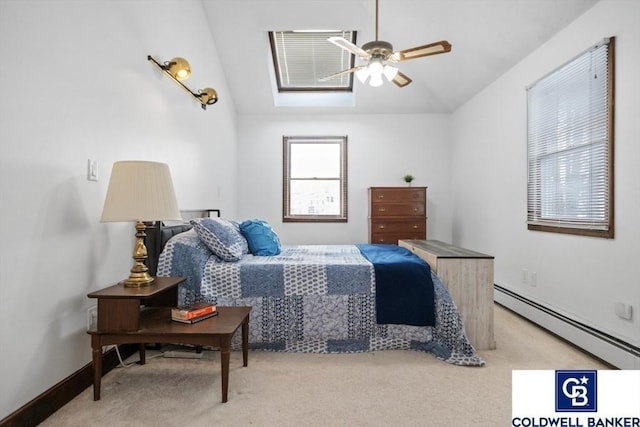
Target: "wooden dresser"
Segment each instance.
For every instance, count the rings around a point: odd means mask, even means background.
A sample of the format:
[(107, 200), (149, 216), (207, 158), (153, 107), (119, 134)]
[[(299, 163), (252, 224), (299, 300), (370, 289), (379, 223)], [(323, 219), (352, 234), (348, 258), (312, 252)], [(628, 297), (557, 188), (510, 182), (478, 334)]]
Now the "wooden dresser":
[(370, 187), (369, 192), (369, 243), (382, 243), (397, 244), (400, 239), (426, 239), (427, 229), (426, 218), (426, 193), (427, 187)]
[(476, 350), (488, 350), (497, 348), (494, 337), (494, 302), (493, 295), (494, 273), (494, 257), (435, 240), (401, 240), (399, 245), (410, 250), (429, 264), (432, 270), (447, 288), (458, 309), (464, 322), (466, 334)]

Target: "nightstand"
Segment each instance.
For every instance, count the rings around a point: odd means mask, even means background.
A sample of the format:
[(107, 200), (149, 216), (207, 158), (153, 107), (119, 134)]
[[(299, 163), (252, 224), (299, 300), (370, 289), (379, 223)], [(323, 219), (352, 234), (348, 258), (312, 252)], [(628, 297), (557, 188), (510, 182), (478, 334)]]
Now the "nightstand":
[(238, 329), (242, 329), (243, 366), (248, 366), (248, 329), (251, 307), (218, 307), (219, 315), (194, 324), (185, 324), (171, 320), (171, 307), (176, 307), (178, 285), (186, 280), (181, 277), (156, 277), (152, 285), (140, 288), (127, 288), (120, 284), (115, 285), (87, 294), (88, 298), (97, 298), (97, 327), (87, 331), (91, 336), (94, 384), (94, 400), (99, 400), (102, 371), (102, 346), (114, 344), (139, 344), (140, 363), (145, 365), (145, 343), (177, 343), (219, 347), (221, 354), (222, 402), (227, 402), (230, 350), (232, 338)]
[(175, 307), (178, 300), (177, 293), (179, 284), (187, 280), (182, 277), (156, 277), (152, 285), (138, 288), (129, 288), (118, 284), (87, 294), (88, 298), (97, 298), (97, 327), (96, 332), (102, 333), (111, 332), (124, 332), (137, 331), (140, 327), (141, 307)]

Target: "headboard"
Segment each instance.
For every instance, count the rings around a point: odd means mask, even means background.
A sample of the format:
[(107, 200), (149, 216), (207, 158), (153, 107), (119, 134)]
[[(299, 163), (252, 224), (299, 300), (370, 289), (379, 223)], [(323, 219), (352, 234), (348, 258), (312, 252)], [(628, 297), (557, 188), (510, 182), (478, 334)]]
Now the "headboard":
[(145, 241), (145, 245), (147, 249), (147, 265), (150, 275), (155, 276), (157, 271), (159, 257), (165, 245), (170, 238), (176, 235), (189, 230), (193, 227), (189, 224), (189, 220), (196, 218), (200, 218), (216, 216), (220, 218), (220, 210), (216, 209), (205, 209), (201, 210), (185, 210), (181, 211), (182, 221), (165, 223), (158, 221), (147, 225)]

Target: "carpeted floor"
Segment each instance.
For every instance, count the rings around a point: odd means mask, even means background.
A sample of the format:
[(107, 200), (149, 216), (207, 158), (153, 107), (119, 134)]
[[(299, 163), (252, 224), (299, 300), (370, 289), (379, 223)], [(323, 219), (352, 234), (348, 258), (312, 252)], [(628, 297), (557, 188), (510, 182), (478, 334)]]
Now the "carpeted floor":
[(609, 367), (496, 304), (495, 319), (497, 350), (479, 352), (487, 362), (485, 367), (463, 367), (447, 364), (428, 354), (411, 351), (383, 351), (374, 353), (321, 355), (250, 351), (248, 367), (242, 367), (241, 352), (232, 352), (229, 385), (229, 402), (221, 403), (219, 352), (206, 352), (203, 359), (152, 358), (143, 366), (135, 364), (112, 371), (103, 378), (101, 400), (93, 402), (91, 387), (45, 421), (42, 426), (380, 426), (509, 426), (511, 417), (511, 371), (515, 369), (609, 369)]

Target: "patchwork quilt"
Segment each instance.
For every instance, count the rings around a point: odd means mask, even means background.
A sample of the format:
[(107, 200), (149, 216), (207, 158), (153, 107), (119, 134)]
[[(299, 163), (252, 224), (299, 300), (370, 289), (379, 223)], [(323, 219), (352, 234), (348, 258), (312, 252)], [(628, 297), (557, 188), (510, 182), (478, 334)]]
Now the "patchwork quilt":
[[(237, 262), (224, 261), (212, 254), (193, 229), (173, 237), (166, 245), (159, 259), (157, 276), (182, 276), (188, 278), (179, 290), (179, 303), (184, 304), (199, 301), (206, 301), (223, 306), (252, 306), (249, 328), (249, 348), (277, 351), (328, 353), (343, 353), (398, 349), (412, 349), (428, 352), (440, 359), (458, 365), (482, 366), (485, 362), (476, 352), (466, 337), (461, 318), (448, 292), (437, 276), (432, 273), (435, 326), (418, 326), (402, 324), (378, 324), (376, 312), (376, 273), (373, 265), (355, 245), (323, 245), (283, 246), (280, 255), (268, 256), (245, 255)], [(235, 345), (239, 349), (241, 339), (237, 334)]]

